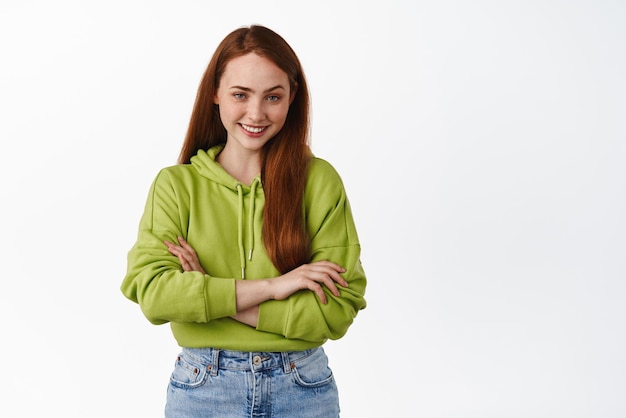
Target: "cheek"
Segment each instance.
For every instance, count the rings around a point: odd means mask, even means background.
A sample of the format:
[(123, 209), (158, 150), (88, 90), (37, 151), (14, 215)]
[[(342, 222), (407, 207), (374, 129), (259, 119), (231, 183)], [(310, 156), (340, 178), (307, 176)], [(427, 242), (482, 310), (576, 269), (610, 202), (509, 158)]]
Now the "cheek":
[(235, 107), (231, 106), (227, 106), (221, 105), (219, 108), (219, 112), (220, 118), (224, 124), (240, 117), (240, 113), (242, 113)]
[(280, 106), (273, 109), (272, 108), (271, 116), (272, 114), (272, 119), (277, 122), (279, 121), (283, 122), (286, 120), (289, 109), (289, 108), (288, 104), (287, 106)]

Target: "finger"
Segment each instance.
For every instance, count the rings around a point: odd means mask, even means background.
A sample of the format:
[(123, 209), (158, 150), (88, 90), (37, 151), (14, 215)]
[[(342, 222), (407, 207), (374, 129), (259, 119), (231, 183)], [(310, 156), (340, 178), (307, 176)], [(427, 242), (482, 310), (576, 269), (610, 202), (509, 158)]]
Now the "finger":
[(184, 271), (193, 271), (193, 268), (191, 264), (185, 258), (181, 256), (179, 259), (181, 261), (181, 265)]
[(186, 269), (185, 271), (197, 271), (206, 274), (205, 270), (204, 270), (199, 262), (199, 260), (194, 256), (190, 256), (186, 253), (184, 257)]
[[(339, 297), (340, 295), (339, 291), (336, 286), (334, 280), (331, 276), (333, 273), (333, 271), (328, 269), (325, 271), (319, 271), (309, 272), (306, 278), (308, 282), (309, 281), (315, 283), (315, 285), (319, 286), (323, 285), (327, 287), (334, 296)], [(313, 290), (308, 284), (307, 287)], [(334, 274), (337, 275), (336, 271)]]
[(331, 268), (336, 271), (340, 273), (344, 273), (346, 270), (341, 266), (335, 263), (331, 262), (327, 260), (323, 260), (312, 264), (313, 265), (322, 266), (327, 268)]
[(348, 282), (338, 273), (334, 271), (331, 271), (328, 275), (331, 280), (332, 278), (333, 282), (335, 282), (344, 287), (348, 287)]
[(178, 256), (181, 254), (180, 247), (172, 246), (168, 246), (167, 248), (169, 252), (173, 255)]
[(320, 261), (322, 262), (317, 262), (309, 265), (312, 270), (317, 271), (330, 272), (335, 273), (338, 275), (346, 272), (345, 268), (342, 267), (334, 263), (327, 261)]
[(337, 297), (339, 297), (340, 293), (335, 284), (335, 283), (330, 277), (326, 275), (326, 276), (321, 278), (321, 282), (329, 289), (331, 293)]
[(321, 286), (314, 282), (311, 282), (311, 284), (309, 287), (309, 289), (316, 293), (320, 300), (322, 304), (327, 304), (327, 300), (326, 295), (323, 290)]
[(178, 240), (181, 246), (182, 247), (192, 255), (195, 255), (196, 253), (192, 246), (183, 238), (182, 237), (178, 237)]
[(164, 243), (170, 252), (175, 253), (180, 253), (182, 250), (183, 249), (179, 246), (171, 242), (166, 240)]
[(188, 260), (188, 261), (193, 259), (194, 255), (190, 254), (189, 253), (186, 249), (180, 247), (172, 244), (172, 246), (168, 247), (168, 250), (173, 254), (179, 257), (183, 257)]
[(320, 269), (317, 273), (323, 275), (323, 278), (327, 278), (331, 280), (332, 282), (332, 286), (334, 286), (334, 282), (338, 283), (339, 284), (344, 287), (347, 287), (348, 285), (347, 281), (334, 269), (330, 268), (322, 268), (324, 269)]
[(337, 297), (341, 296), (340, 295), (340, 293), (335, 284), (332, 280), (327, 280), (329, 281), (325, 281), (325, 284), (328, 289)]
[(174, 247), (170, 249), (170, 253), (171, 253), (180, 259), (181, 259), (181, 262), (184, 259), (188, 261), (189, 257), (184, 251), (185, 250), (180, 249), (180, 247)]

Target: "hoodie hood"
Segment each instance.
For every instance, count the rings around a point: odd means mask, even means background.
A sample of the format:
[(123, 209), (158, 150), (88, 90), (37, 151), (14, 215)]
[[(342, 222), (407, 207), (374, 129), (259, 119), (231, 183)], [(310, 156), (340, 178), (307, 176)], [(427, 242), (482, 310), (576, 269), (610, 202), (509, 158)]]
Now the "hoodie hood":
[(210, 180), (218, 183), (236, 192), (236, 186), (239, 182), (230, 175), (216, 160), (219, 153), (224, 149), (224, 144), (213, 147), (207, 150), (199, 150), (195, 156), (191, 157), (190, 162), (192, 166), (197, 170), (200, 175)]
[[(255, 177), (250, 185), (246, 185), (240, 182), (230, 175), (216, 160), (217, 155), (223, 150), (224, 145), (218, 145), (206, 150), (199, 150), (197, 154), (190, 159), (191, 164), (198, 172), (202, 176), (227, 188), (237, 194), (238, 200), (238, 213), (237, 238), (241, 271), (241, 278), (245, 280), (246, 261), (252, 260), (254, 248), (254, 227), (255, 203), (257, 191), (261, 185), (260, 177)], [(247, 195), (249, 201), (248, 206), (248, 213), (244, 215), (244, 198)], [(246, 220), (248, 242), (244, 244), (244, 216)]]

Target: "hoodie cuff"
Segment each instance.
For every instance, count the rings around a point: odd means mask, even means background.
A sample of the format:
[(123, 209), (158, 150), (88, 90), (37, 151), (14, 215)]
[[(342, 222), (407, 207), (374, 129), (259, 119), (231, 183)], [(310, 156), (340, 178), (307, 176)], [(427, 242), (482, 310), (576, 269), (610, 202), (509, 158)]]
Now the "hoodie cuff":
[[(204, 293), (205, 307), (208, 321), (219, 318), (235, 315), (237, 311), (236, 306), (236, 300), (235, 279), (231, 278), (218, 278), (207, 276), (205, 283), (205, 289)], [(220, 303), (210, 303), (209, 300), (220, 300)], [(216, 295), (220, 295), (220, 297), (216, 297)]]
[(285, 300), (270, 300), (260, 304), (259, 309), (259, 313), (257, 325), (257, 330), (281, 335), (285, 336), (289, 317), (289, 302)]

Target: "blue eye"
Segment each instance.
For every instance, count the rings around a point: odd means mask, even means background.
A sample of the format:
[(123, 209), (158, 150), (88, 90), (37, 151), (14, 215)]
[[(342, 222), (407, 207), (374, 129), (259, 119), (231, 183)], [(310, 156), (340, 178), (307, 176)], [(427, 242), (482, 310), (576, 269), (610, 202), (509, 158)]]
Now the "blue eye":
[(268, 96), (267, 100), (271, 102), (275, 102), (281, 99), (280, 98), (280, 97), (276, 95), (271, 95), (273, 96)]
[(234, 95), (235, 99), (241, 100), (245, 99), (245, 94), (241, 93), (235, 93)]

